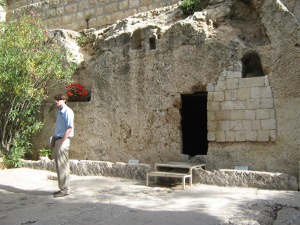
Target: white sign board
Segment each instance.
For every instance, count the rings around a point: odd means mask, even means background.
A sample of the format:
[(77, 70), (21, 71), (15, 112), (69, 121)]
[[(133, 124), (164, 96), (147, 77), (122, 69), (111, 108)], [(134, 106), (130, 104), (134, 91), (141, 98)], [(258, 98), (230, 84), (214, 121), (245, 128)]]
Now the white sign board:
[(249, 170), (249, 166), (235, 166), (235, 170)]
[(134, 159), (130, 160), (129, 159), (128, 164), (139, 164), (139, 160), (132, 160)]

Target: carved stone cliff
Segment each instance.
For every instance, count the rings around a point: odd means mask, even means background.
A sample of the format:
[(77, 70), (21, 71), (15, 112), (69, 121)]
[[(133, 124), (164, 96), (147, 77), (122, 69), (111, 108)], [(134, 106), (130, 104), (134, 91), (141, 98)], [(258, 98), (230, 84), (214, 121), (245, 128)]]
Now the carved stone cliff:
[[(253, 170), (298, 174), (300, 119), (300, 94), (299, 90), (300, 80), (300, 35), (298, 1), (256, 0), (249, 1), (211, 0), (204, 10), (188, 17), (183, 16), (177, 5), (153, 10), (120, 20), (112, 25), (100, 30), (91, 29), (85, 30), (88, 40), (85, 46), (73, 51), (77, 54), (76, 59), (83, 58), (80, 69), (73, 78), (93, 91), (91, 102), (81, 103), (68, 103), (75, 111), (76, 135), (72, 141), (71, 158), (109, 161), (116, 162), (126, 162), (130, 159), (137, 159), (143, 163), (182, 159), (182, 138), (181, 119), (182, 95), (208, 91), (207, 105), (208, 143), (207, 155), (197, 158), (207, 163), (207, 169), (231, 169), (238, 165), (247, 165)], [(45, 127), (36, 139), (35, 147), (44, 147), (45, 143), (39, 141), (47, 139), (54, 129), (55, 113), (49, 113), (51, 97), (43, 109)], [(249, 55), (260, 60), (253, 68), (260, 68), (259, 72), (246, 72), (245, 67), (252, 68), (246, 63)], [(81, 34), (63, 30), (65, 37)], [(64, 90), (63, 85), (52, 92)], [(69, 40), (77, 47), (75, 38)]]

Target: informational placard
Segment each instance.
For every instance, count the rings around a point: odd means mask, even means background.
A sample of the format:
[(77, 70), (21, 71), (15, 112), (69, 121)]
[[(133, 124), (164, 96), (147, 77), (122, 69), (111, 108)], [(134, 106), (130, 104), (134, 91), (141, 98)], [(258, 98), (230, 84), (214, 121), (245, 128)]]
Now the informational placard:
[(139, 164), (139, 160), (132, 159), (128, 161), (128, 164)]
[(249, 170), (249, 166), (235, 166), (235, 170)]

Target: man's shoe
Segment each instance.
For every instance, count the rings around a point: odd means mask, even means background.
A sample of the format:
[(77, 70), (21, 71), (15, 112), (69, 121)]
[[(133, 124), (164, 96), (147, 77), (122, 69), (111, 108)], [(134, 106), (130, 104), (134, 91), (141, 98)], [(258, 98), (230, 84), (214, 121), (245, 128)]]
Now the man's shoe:
[(54, 194), (54, 198), (63, 197), (70, 194), (66, 193), (65, 193), (61, 191), (59, 191), (59, 192)]
[(55, 195), (59, 193), (60, 192), (62, 192), (60, 190), (53, 193), (53, 195)]

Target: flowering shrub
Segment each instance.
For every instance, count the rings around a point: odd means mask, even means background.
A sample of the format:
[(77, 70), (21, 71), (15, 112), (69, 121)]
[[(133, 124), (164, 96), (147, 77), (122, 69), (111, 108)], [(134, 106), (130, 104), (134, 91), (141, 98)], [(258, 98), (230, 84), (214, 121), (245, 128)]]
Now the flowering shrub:
[(88, 89), (87, 89), (82, 85), (78, 83), (75, 83), (71, 84), (67, 86), (66, 85), (67, 93), (68, 97), (83, 96), (87, 97), (90, 96), (90, 93)]

